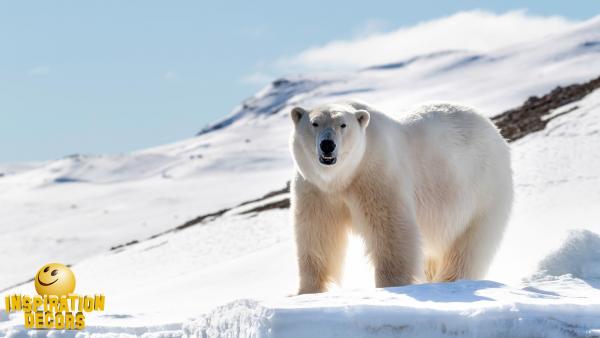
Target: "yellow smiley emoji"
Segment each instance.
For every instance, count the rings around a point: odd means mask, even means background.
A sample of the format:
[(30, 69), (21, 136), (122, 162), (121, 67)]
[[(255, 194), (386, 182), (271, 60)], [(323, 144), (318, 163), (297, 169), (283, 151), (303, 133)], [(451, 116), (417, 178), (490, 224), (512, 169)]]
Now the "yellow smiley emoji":
[(75, 288), (75, 277), (72, 271), (65, 265), (57, 263), (51, 263), (43, 266), (37, 273), (34, 279), (35, 289), (39, 295), (54, 295), (59, 296), (71, 294)]

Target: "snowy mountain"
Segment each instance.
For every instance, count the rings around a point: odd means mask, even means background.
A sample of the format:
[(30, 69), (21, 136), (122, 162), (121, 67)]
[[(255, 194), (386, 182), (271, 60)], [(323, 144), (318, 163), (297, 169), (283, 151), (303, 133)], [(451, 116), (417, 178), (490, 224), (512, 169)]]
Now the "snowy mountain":
[[(600, 272), (595, 263), (600, 257), (600, 139), (600, 81), (596, 78), (600, 73), (600, 16), (557, 34), (484, 53), (446, 50), (370, 67), (343, 75), (285, 77), (276, 81), (237, 107), (229, 116), (202, 130), (197, 136), (176, 143), (120, 155), (75, 155), (43, 163), (0, 165), (0, 257), (10, 257), (0, 261), (0, 296), (14, 292), (34, 293), (29, 279), (40, 266), (52, 260), (74, 265), (78, 293), (103, 291), (107, 296), (107, 312), (90, 316), (87, 330), (103, 335), (129, 334), (157, 336), (201, 335), (252, 336), (415, 336), (417, 332), (425, 336), (600, 336), (600, 281)], [(293, 168), (287, 145), (291, 125), (287, 112), (296, 103), (308, 107), (324, 102), (351, 97), (362, 99), (395, 116), (417, 104), (431, 100), (458, 101), (478, 108), (493, 119), (511, 142), (516, 193), (515, 209), (502, 245), (487, 277), (490, 281), (463, 281), (449, 284), (419, 285), (381, 290), (372, 289), (368, 265), (360, 253), (361, 242), (353, 240), (344, 288), (327, 294), (292, 297), (297, 281), (292, 228), (289, 221), (287, 184)], [(0, 313), (0, 335), (17, 336), (24, 334), (20, 314)], [(159, 305), (148, 295), (160, 295)]]

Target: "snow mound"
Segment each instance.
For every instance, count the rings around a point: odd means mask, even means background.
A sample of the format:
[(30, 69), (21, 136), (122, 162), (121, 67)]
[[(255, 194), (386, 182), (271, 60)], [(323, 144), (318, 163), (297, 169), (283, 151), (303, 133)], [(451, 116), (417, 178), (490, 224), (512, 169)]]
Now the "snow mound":
[(212, 312), (210, 316), (205, 316), (193, 321), (191, 321), (183, 325), (183, 329), (185, 334), (192, 337), (260, 337), (268, 336), (269, 330), (269, 319), (271, 316), (271, 311), (261, 306), (257, 301), (245, 299), (241, 299), (217, 308)]
[(574, 277), (581, 279), (597, 287), (600, 287), (600, 257), (600, 236), (592, 231), (581, 229), (569, 231), (568, 236), (560, 248), (543, 259), (539, 265), (540, 274), (548, 276), (558, 276), (570, 274)]
[(249, 300), (237, 301), (219, 308), (202, 318), (185, 324), (184, 331), (188, 336), (215, 337), (435, 337), (451, 336), (456, 337), (558, 337), (593, 336), (600, 327), (600, 293), (584, 285), (576, 297), (567, 297), (558, 293), (534, 288), (520, 289), (489, 281), (463, 281), (452, 283), (427, 284), (381, 289), (343, 291), (290, 297), (273, 301), (257, 302)]

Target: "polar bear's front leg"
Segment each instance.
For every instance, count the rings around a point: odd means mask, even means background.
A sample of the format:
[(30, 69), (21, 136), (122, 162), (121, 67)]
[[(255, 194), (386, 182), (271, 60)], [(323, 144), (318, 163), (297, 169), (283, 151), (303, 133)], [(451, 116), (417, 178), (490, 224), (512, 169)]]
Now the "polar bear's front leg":
[(398, 192), (383, 184), (379, 185), (370, 182), (370, 184), (357, 184), (354, 193), (354, 200), (358, 202), (356, 206), (359, 210), (363, 224), (357, 227), (365, 240), (367, 252), (374, 266), (376, 286), (381, 287), (397, 286), (411, 284), (420, 276), (422, 256), (420, 245), (420, 236), (413, 212), (409, 205), (400, 197)]
[[(414, 283), (416, 277), (419, 273), (420, 251), (418, 243), (418, 237), (414, 230), (416, 226), (407, 222), (400, 217), (384, 225), (380, 220), (371, 223), (372, 232), (367, 241), (367, 247), (374, 265), (376, 287), (386, 287), (407, 285)], [(395, 230), (388, 229), (393, 227)]]
[(347, 245), (348, 225), (348, 211), (341, 201), (326, 196), (307, 181), (300, 184), (295, 184), (292, 190), (292, 203), (293, 219), (296, 235), (298, 262), (300, 278), (299, 294), (324, 292), (330, 282), (340, 283), (344, 257)]

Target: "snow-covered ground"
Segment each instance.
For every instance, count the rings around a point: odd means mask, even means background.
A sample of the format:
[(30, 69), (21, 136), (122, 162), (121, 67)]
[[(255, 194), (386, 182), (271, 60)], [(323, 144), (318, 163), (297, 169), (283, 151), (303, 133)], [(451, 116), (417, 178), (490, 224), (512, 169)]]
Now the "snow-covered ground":
[[(548, 282), (542, 287), (515, 288), (491, 281), (461, 281), (449, 284), (430, 284), (371, 290), (353, 290), (341, 292), (331, 292), (325, 295), (306, 295), (279, 300), (275, 302), (266, 301), (259, 303), (248, 300), (239, 300), (214, 310), (211, 314), (186, 324), (185, 332), (193, 336), (222, 335), (232, 337), (240, 336), (269, 337), (442, 337), (458, 336), (481, 337), (576, 337), (600, 335), (600, 330), (593, 331), (590, 326), (599, 329), (600, 291), (568, 278)], [(560, 288), (569, 287), (569, 296), (560, 293)]]
[[(506, 236), (488, 275), (489, 281), (463, 281), (449, 284), (419, 285), (381, 290), (373, 289), (368, 266), (360, 253), (360, 243), (353, 240), (344, 288), (327, 294), (292, 297), (297, 281), (292, 231), (287, 208), (245, 213), (253, 208), (287, 198), (286, 192), (242, 206), (238, 204), (284, 188), (293, 168), (286, 145), (290, 128), (287, 112), (292, 104), (310, 105), (355, 96), (395, 115), (418, 103), (433, 100), (460, 101), (477, 107), (490, 116), (521, 104), (528, 96), (543, 94), (556, 86), (586, 81), (600, 74), (600, 17), (546, 38), (480, 54), (458, 51), (444, 51), (338, 76), (297, 76), (278, 81), (241, 104), (230, 116), (193, 138), (172, 144), (122, 155), (90, 156), (78, 155), (43, 163), (0, 165), (0, 272), (0, 297), (15, 292), (34, 294), (32, 283), (11, 287), (32, 277), (38, 267), (52, 260), (72, 264), (77, 278), (77, 293), (106, 293), (106, 312), (89, 315), (86, 332), (111, 336), (122, 334), (160, 336), (200, 335), (251, 336), (497, 336), (600, 336), (600, 291), (592, 287), (600, 285), (600, 237), (600, 116), (600, 90), (557, 110), (545, 129), (512, 143), (516, 201)], [(21, 314), (0, 313), (0, 335), (26, 336)], [(191, 219), (226, 208), (232, 208), (222, 215), (177, 231), (169, 231)], [(139, 243), (109, 250), (115, 246), (134, 241)], [(45, 336), (50, 331), (36, 331), (34, 336)]]

